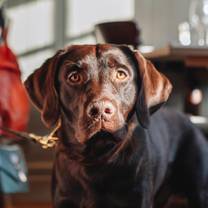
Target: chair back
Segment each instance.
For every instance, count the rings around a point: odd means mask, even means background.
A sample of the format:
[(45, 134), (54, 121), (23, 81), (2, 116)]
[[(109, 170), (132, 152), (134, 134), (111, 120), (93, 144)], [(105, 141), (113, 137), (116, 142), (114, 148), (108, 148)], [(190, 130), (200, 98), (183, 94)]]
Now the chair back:
[(95, 25), (95, 33), (96, 41), (99, 43), (105, 43), (120, 44), (124, 44), (131, 45), (135, 48), (136, 48), (141, 44), (140, 35), (140, 31), (137, 25), (134, 21), (121, 21), (117, 22), (108, 22), (102, 23)]

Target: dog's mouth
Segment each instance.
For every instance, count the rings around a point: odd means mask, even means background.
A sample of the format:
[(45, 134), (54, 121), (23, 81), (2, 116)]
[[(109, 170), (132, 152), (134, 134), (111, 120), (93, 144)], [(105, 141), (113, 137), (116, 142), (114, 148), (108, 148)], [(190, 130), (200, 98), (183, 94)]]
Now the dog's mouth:
[(116, 138), (113, 134), (109, 132), (104, 130), (101, 130), (97, 132), (90, 138), (91, 141), (96, 140), (108, 140), (112, 141), (116, 140)]
[(87, 143), (108, 143), (106, 142), (116, 143), (120, 142), (122, 140), (122, 136), (126, 135), (125, 134), (126, 128), (124, 128), (126, 127), (122, 128), (114, 132), (110, 132), (106, 130), (104, 130), (102, 129), (96, 132), (89, 138)]
[(113, 134), (109, 132), (102, 130), (96, 133), (88, 140), (86, 144), (86, 148), (84, 154), (88, 156), (88, 158), (90, 157), (95, 159), (107, 154), (111, 152), (118, 143), (119, 142), (119, 138), (118, 138)]
[(107, 157), (110, 157), (120, 145), (122, 143), (123, 139), (122, 135), (124, 136), (127, 129), (124, 126), (123, 128), (117, 131), (112, 133), (104, 130), (101, 130), (92, 135), (86, 143), (86, 147), (84, 151), (84, 155), (87, 160), (92, 162), (93, 161), (97, 161)]
[(116, 143), (116, 139), (114, 135), (112, 133), (102, 130), (96, 133), (89, 139), (88, 143), (89, 145), (93, 145), (96, 149), (100, 147), (101, 146), (106, 148), (111, 146)]

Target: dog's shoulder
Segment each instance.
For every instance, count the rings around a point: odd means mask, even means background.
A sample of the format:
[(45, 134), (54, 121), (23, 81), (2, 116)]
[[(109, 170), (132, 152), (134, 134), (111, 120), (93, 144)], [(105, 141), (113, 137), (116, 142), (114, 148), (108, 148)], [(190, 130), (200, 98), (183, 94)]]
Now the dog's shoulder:
[(155, 126), (159, 128), (170, 128), (173, 130), (179, 131), (188, 129), (193, 127), (193, 125), (187, 115), (174, 109), (165, 107), (161, 109), (157, 112), (152, 115), (151, 120), (151, 127)]
[(169, 151), (171, 149), (173, 153), (174, 152), (184, 139), (187, 135), (196, 130), (197, 131), (198, 130), (191, 122), (187, 115), (184, 114), (175, 110), (167, 108), (163, 108), (153, 114), (151, 117), (150, 125), (148, 129), (147, 129), (149, 137), (150, 140), (152, 145), (156, 148)]

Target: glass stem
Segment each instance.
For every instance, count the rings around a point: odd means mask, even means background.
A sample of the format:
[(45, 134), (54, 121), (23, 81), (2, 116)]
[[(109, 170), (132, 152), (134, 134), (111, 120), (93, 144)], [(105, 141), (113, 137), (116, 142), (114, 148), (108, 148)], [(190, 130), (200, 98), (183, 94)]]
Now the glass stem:
[(198, 45), (200, 46), (204, 46), (205, 44), (205, 30), (201, 27), (200, 29), (199, 27), (198, 34)]

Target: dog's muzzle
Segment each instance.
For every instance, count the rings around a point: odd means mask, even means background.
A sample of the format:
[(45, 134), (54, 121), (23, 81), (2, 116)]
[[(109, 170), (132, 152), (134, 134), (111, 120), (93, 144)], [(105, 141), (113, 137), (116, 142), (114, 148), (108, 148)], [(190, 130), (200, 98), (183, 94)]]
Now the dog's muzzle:
[(102, 100), (95, 101), (91, 104), (88, 106), (87, 111), (87, 116), (93, 120), (101, 120), (105, 122), (105, 121), (109, 121), (114, 116), (116, 112), (116, 108), (113, 103), (109, 100), (102, 99)]

